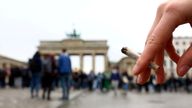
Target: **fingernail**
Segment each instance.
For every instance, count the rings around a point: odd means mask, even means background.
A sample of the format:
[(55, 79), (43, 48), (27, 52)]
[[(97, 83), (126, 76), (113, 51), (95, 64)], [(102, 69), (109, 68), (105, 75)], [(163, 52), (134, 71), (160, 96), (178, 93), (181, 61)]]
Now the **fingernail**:
[(186, 65), (182, 66), (179, 70), (179, 74), (180, 76), (184, 76), (186, 72), (190, 69), (190, 66)]
[(140, 76), (142, 75), (140, 73), (137, 77), (136, 81), (139, 85), (140, 84), (144, 81), (142, 79), (144, 78)]
[(135, 74), (135, 75), (139, 73), (139, 69), (137, 65), (137, 63), (133, 68), (132, 72), (133, 70), (133, 74)]
[(141, 77), (138, 76), (136, 80), (136, 83), (139, 84), (141, 83)]

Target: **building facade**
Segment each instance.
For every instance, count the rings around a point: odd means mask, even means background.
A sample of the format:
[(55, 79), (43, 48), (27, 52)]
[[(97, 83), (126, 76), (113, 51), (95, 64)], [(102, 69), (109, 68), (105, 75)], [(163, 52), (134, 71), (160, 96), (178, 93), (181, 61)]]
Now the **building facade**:
[(15, 67), (19, 67), (23, 68), (27, 67), (27, 63), (17, 60), (11, 58), (1, 55), (0, 56), (0, 66), (1, 70), (4, 64), (7, 68)]
[(128, 72), (128, 74), (132, 76), (133, 75), (132, 71), (133, 67), (134, 66), (136, 61), (129, 57), (124, 57), (120, 60), (119, 61), (117, 64), (118, 68), (119, 66), (119, 71), (122, 72), (126, 72), (124, 71)]
[[(181, 56), (187, 49), (191, 44), (192, 42), (192, 37), (174, 37), (173, 40), (173, 44), (177, 53), (177, 54)], [(176, 69), (176, 64), (171, 60), (170, 59), (167, 54), (165, 54), (165, 58), (164, 63), (166, 73), (169, 75), (172, 73), (174, 73), (174, 74), (177, 78)], [(187, 73), (191, 73), (192, 71), (190, 70), (188, 71), (191, 71)]]

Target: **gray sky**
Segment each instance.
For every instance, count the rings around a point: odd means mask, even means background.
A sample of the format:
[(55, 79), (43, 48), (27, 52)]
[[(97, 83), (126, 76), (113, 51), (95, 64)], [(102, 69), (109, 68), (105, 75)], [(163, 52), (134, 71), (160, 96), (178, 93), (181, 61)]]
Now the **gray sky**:
[[(103, 39), (108, 40), (108, 45), (110, 46), (109, 53), (109, 58), (113, 61), (117, 61), (124, 56), (120, 51), (120, 50), (124, 45), (138, 52), (142, 51), (147, 34), (152, 24), (158, 5), (165, 0), (1, 0), (0, 3), (0, 54), (2, 54), (16, 59), (25, 61), (32, 56), (38, 45), (40, 40), (60, 40), (66, 38), (66, 33), (71, 32), (73, 28), (76, 28), (79, 33), (81, 34), (81, 38), (89, 40), (96, 39)], [(176, 36), (184, 35), (185, 36), (192, 36), (191, 29), (189, 25), (184, 25), (184, 27), (180, 27), (174, 34)]]

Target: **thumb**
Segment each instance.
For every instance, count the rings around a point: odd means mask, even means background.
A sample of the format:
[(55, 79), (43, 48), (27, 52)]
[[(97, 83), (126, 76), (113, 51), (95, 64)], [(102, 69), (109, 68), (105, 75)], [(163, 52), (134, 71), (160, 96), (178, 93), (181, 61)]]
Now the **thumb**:
[(187, 49), (186, 53), (185, 51), (184, 53), (179, 60), (177, 66), (177, 74), (180, 76), (184, 76), (192, 66), (192, 45)]

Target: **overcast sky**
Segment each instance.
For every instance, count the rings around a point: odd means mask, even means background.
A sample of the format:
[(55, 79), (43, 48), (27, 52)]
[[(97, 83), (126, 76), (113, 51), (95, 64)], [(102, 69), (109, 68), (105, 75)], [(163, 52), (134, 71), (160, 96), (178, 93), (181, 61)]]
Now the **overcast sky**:
[[(81, 38), (87, 40), (98, 39), (103, 39), (108, 41), (109, 49), (109, 57), (111, 61), (117, 61), (124, 56), (120, 51), (120, 50), (124, 45), (138, 52), (142, 51), (146, 37), (154, 19), (158, 5), (166, 0), (1, 0), (0, 3), (0, 54), (20, 60), (25, 61), (33, 55), (36, 50), (40, 40), (59, 40), (66, 39), (66, 33), (70, 33), (74, 27), (81, 35)], [(174, 34), (176, 36), (192, 36), (191, 29), (189, 25), (184, 25), (184, 27), (180, 27)]]

